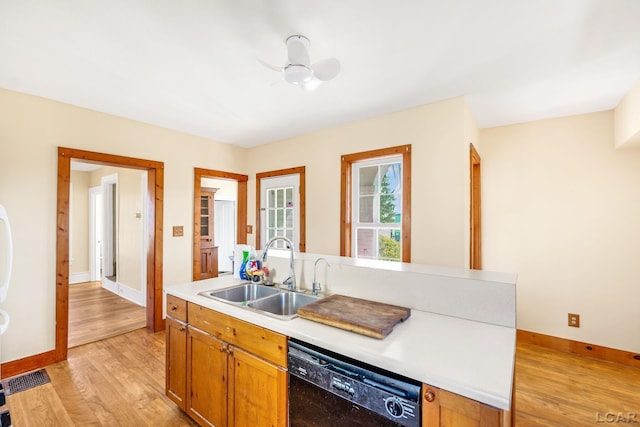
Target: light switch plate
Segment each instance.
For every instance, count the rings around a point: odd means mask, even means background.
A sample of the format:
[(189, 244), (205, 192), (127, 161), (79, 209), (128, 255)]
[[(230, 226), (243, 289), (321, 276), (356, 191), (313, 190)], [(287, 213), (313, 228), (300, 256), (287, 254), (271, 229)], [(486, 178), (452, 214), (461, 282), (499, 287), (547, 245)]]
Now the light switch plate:
[(180, 237), (184, 236), (184, 227), (182, 226), (173, 226), (173, 237)]

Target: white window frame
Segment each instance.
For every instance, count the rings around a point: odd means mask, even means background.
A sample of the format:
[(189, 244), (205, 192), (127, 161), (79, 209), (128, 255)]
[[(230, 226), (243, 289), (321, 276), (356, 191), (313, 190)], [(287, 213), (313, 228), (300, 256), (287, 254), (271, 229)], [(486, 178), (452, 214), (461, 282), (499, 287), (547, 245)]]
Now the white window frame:
[[(360, 214), (360, 169), (365, 167), (378, 166), (395, 163), (400, 163), (401, 167), (401, 172), (404, 167), (402, 155), (393, 155), (373, 158), (352, 163), (352, 186), (351, 190), (352, 198), (351, 203), (352, 207), (351, 230), (351, 252), (353, 257), (380, 260), (379, 253), (379, 242), (378, 238), (380, 230), (395, 230), (400, 233), (400, 250), (399, 259), (391, 261), (402, 261), (403, 257), (402, 250), (402, 214), (404, 216), (402, 199), (404, 195), (402, 172), (400, 173), (399, 180), (400, 190), (398, 196), (400, 197), (399, 204), (401, 218), (399, 223), (385, 223), (379, 222), (380, 191), (381, 185), (377, 193), (374, 193), (373, 214), (374, 222), (368, 223), (363, 223), (359, 222)], [(373, 239), (374, 248), (373, 255), (364, 257), (359, 255), (357, 234), (359, 229), (371, 229), (375, 230), (376, 238)]]
[[(300, 174), (292, 174), (273, 177), (261, 178), (260, 191), (261, 194), (260, 199), (261, 240), (260, 244), (263, 249), (269, 239), (269, 229), (267, 221), (268, 214), (267, 195), (269, 191), (275, 189), (292, 188), (293, 204), (292, 208), (293, 212), (292, 227), (293, 237), (294, 251), (298, 252), (300, 245)], [(284, 241), (275, 241), (273, 247), (283, 249), (287, 246)], [(276, 234), (281, 236), (281, 233)]]

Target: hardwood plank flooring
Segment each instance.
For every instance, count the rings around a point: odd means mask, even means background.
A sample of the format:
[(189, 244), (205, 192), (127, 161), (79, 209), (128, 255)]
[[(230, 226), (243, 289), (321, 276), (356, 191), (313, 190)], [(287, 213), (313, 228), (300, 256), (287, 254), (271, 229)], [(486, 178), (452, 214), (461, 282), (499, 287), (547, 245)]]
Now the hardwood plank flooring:
[(7, 397), (13, 425), (17, 427), (44, 426), (50, 427), (89, 426), (197, 426), (164, 395), (165, 377), (165, 332), (152, 333), (143, 328), (129, 333), (70, 349), (68, 360), (45, 368), (51, 379), (50, 383), (17, 393)]
[[(195, 426), (196, 424), (185, 415), (164, 394), (165, 372), (165, 332), (153, 333), (140, 329), (129, 333), (71, 349), (68, 360), (46, 367), (52, 383), (9, 396), (8, 401), (14, 425), (18, 427), (41, 426)], [(640, 421), (640, 369), (573, 355), (529, 344), (518, 344), (516, 354), (516, 427), (573, 427), (620, 424), (611, 422), (612, 417), (624, 416), (628, 421), (636, 414), (636, 421)]]
[(630, 424), (629, 419), (640, 424), (640, 369), (566, 353), (530, 344), (518, 344), (516, 352), (516, 427), (563, 426), (579, 427), (583, 426), (612, 425), (612, 421), (616, 419), (628, 421), (624, 423), (618, 421), (613, 424), (620, 425)]
[(129, 301), (101, 287), (101, 282), (88, 282), (69, 286), (69, 324), (68, 347), (70, 348), (96, 341), (135, 330), (146, 326), (146, 312), (145, 308)]

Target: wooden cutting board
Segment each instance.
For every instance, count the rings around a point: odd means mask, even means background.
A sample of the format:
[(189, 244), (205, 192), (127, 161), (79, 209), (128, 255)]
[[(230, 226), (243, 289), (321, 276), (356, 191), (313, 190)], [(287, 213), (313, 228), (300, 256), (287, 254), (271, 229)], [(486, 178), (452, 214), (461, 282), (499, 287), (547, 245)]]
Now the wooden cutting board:
[(396, 324), (408, 318), (412, 311), (408, 308), (335, 294), (298, 309), (298, 316), (304, 318), (379, 339), (386, 337), (393, 329)]

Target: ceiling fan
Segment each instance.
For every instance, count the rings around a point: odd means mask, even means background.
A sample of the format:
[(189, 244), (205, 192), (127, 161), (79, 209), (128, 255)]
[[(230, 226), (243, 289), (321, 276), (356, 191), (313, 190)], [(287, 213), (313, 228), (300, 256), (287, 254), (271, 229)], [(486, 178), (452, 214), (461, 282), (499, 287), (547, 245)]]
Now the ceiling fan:
[(291, 35), (286, 40), (288, 58), (286, 64), (282, 67), (271, 65), (264, 62), (260, 61), (264, 66), (281, 73), (284, 81), (302, 88), (309, 91), (315, 90), (323, 82), (330, 80), (336, 77), (340, 70), (340, 62), (335, 58), (328, 58), (312, 64), (310, 63), (309, 47), (310, 43), (307, 37), (300, 35)]

